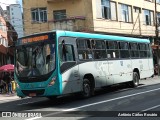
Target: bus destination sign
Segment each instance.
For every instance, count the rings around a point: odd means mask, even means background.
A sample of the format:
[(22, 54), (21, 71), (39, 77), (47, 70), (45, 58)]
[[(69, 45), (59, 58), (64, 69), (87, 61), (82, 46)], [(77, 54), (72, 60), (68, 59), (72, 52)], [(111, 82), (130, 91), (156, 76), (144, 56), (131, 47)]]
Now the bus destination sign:
[(47, 35), (39, 35), (41, 36), (36, 36), (27, 38), (23, 38), (21, 41), (22, 44), (30, 43), (35, 42), (46, 40), (48, 40), (49, 36)]

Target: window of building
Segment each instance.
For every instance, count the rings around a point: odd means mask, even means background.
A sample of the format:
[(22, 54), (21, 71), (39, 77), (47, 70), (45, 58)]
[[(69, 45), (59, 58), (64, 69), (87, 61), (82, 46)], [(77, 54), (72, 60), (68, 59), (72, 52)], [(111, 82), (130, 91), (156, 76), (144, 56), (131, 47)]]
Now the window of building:
[(137, 7), (134, 6), (133, 8), (135, 13), (141, 13), (141, 8)]
[(160, 13), (157, 13), (157, 21), (160, 26)]
[(111, 19), (111, 15), (110, 6), (110, 0), (102, 0), (102, 17), (106, 19)]
[(91, 41), (93, 53), (94, 59), (101, 59), (106, 58), (106, 52), (105, 45), (105, 41), (101, 40), (93, 40)]
[(157, 3), (160, 4), (160, 0), (156, 0)]
[(1, 21), (0, 22), (0, 30), (2, 30), (3, 25)]
[(31, 9), (32, 21), (33, 22), (47, 22), (47, 9), (45, 8), (33, 8), (35, 9)]
[(66, 10), (56, 10), (58, 11), (53, 11), (53, 14), (54, 20), (58, 20), (65, 19), (67, 18), (66, 14)]
[(147, 10), (143, 10), (144, 18), (144, 24), (147, 25), (154, 25), (154, 21), (153, 20), (154, 16), (153, 15), (153, 11)]
[(108, 41), (106, 42), (107, 52), (107, 58), (113, 58), (111, 59), (115, 58), (119, 58), (119, 51), (118, 42), (114, 41)]
[(97, 0), (96, 2), (96, 6), (97, 16), (95, 17), (100, 18), (109, 19), (113, 20), (117, 20), (116, 4), (116, 2), (115, 2), (108, 0)]
[(119, 4), (119, 10), (120, 8), (119, 13), (120, 11), (119, 16), (119, 21), (128, 22), (132, 22), (132, 11), (131, 6), (130, 6), (123, 4)]

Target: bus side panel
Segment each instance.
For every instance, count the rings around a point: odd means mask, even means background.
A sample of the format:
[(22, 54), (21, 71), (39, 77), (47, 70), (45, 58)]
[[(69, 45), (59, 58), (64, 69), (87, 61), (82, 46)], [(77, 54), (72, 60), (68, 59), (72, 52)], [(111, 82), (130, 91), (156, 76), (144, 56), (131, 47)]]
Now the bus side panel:
[(150, 76), (154, 75), (154, 72), (153, 59), (151, 58), (148, 59), (148, 64), (149, 68), (148, 75)]
[(81, 91), (81, 85), (82, 83), (79, 78), (78, 67), (78, 65), (75, 66), (69, 69), (63, 73), (62, 74), (62, 94), (65, 94), (77, 92)]
[(113, 60), (109, 61), (109, 71), (111, 76), (113, 76), (114, 82), (114, 84), (125, 82), (133, 80), (132, 79), (132, 73), (131, 75), (132, 68), (131, 61), (130, 59), (128, 60)]
[(111, 79), (110, 78), (109, 73), (108, 69), (109, 71), (108, 66), (108, 61), (104, 60), (105, 61), (97, 61), (93, 62), (94, 64), (93, 63), (94, 68), (93, 68), (96, 73), (97, 74), (93, 73), (95, 77), (95, 85), (96, 83), (95, 87), (97, 87), (97, 88), (113, 84), (113, 80)]
[[(80, 79), (83, 81), (85, 75), (90, 74), (94, 77), (95, 83), (95, 87), (101, 87), (102, 84), (106, 84), (104, 80), (104, 74), (97, 70), (100, 70), (100, 67), (97, 65), (101, 65), (97, 63), (99, 62), (97, 61), (93, 62), (91, 61), (89, 62), (85, 62), (81, 64), (79, 64), (79, 69)], [(84, 87), (80, 88), (83, 89), (83, 88)]]
[[(79, 69), (80, 79), (83, 80), (85, 75), (89, 74), (93, 76), (95, 83), (95, 88), (100, 88), (98, 87), (106, 86), (114, 82), (110, 81), (112, 80), (108, 81), (109, 79), (107, 78), (109, 74), (108, 71), (108, 66), (107, 61), (89, 61), (91, 62), (87, 62), (80, 64), (79, 65)], [(89, 77), (88, 79), (90, 79)]]
[(140, 61), (139, 59), (140, 69), (140, 77), (141, 79), (146, 78), (152, 76), (150, 74), (152, 73), (149, 73), (148, 60), (149, 59), (141, 59)]
[(152, 59), (147, 60), (149, 59), (132, 59), (132, 67), (133, 65), (132, 69), (134, 70), (136, 68), (139, 70), (140, 78), (141, 79), (145, 78), (150, 77), (153, 75), (153, 63)]

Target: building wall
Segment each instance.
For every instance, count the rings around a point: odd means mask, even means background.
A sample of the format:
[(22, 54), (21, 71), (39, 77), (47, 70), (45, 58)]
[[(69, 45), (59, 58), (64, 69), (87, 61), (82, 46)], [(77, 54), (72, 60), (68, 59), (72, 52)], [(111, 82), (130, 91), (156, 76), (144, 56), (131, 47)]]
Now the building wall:
[(1, 14), (0, 16), (0, 66), (4, 64), (6, 64), (6, 57), (7, 51), (6, 47), (8, 46), (7, 34), (7, 30), (6, 23), (3, 17), (2, 16)]
[(18, 39), (19, 38), (24, 36), (23, 29), (23, 21), (22, 17), (21, 6), (18, 4), (10, 4), (12, 5), (8, 6), (8, 9), (9, 13), (8, 11), (9, 16), (9, 20), (12, 25), (16, 31), (18, 35)]
[[(80, 16), (84, 16), (90, 19), (85, 20), (85, 24), (84, 22), (83, 27), (88, 25), (92, 25), (93, 24), (92, 15), (92, 11), (91, 6), (92, 8), (91, 0), (60, 0), (56, 0), (56, 2), (49, 2), (45, 2), (48, 0), (33, 0), (35, 1), (29, 0), (25, 1), (23, 0), (23, 2), (24, 10), (23, 8), (24, 14), (24, 23), (25, 35), (26, 35), (38, 32), (46, 31), (56, 29), (55, 27), (54, 29), (55, 23), (54, 25), (53, 11), (58, 10), (66, 10), (66, 14), (69, 19), (69, 17)], [(42, 23), (34, 23), (30, 20), (32, 20), (31, 15), (31, 8), (39, 8), (41, 7), (47, 7), (47, 13), (48, 21), (50, 22)]]
[[(105, 19), (102, 17), (97, 17), (97, 16), (101, 10), (101, 4), (97, 3), (97, 2), (102, 0), (33, 0), (35, 1), (29, 0), (23, 0), (24, 22), (25, 35), (31, 34), (33, 33), (46, 31), (54, 29), (56, 29), (55, 24), (58, 24), (54, 21), (53, 16), (53, 11), (56, 10), (66, 10), (67, 17), (78, 16), (82, 16), (86, 17), (84, 22), (81, 26), (81, 30), (84, 31), (104, 32), (114, 34), (118, 33), (121, 34), (135, 35), (148, 36), (155, 36), (155, 25), (154, 27), (155, 17), (153, 12), (153, 16), (152, 20), (153, 24), (151, 25), (144, 25), (144, 18), (143, 9), (146, 9), (154, 12), (155, 8), (155, 6), (154, 2), (150, 2), (145, 0), (138, 0), (138, 2), (135, 0), (111, 0), (111, 1), (116, 3), (116, 7), (117, 19), (115, 20)], [(32, 8), (36, 8), (40, 7), (46, 7), (47, 9), (47, 13), (48, 21), (50, 22), (40, 23), (34, 23), (30, 20), (32, 20), (31, 15), (31, 10)], [(131, 7), (131, 12), (132, 22), (128, 23), (124, 22), (120, 20), (120, 14), (121, 10), (119, 7), (120, 2)], [(135, 12), (134, 11), (134, 7), (139, 7), (141, 11), (141, 13), (140, 14)], [(160, 4), (157, 4), (157, 11), (160, 12)], [(64, 24), (62, 25), (66, 24), (69, 25), (68, 23), (62, 22), (64, 23), (59, 23), (59, 25)], [(112, 15), (112, 10), (111, 13)]]
[[(155, 11), (155, 4), (154, 2), (150, 2), (145, 0), (138, 0), (138, 4), (136, 0), (111, 0), (114, 1), (116, 3), (116, 7), (117, 11), (116, 11), (118, 15), (117, 16), (117, 20), (115, 21), (107, 19), (99, 18), (97, 18), (97, 1), (101, 1), (99, 0), (92, 0), (93, 15), (94, 23), (94, 31), (101, 31), (114, 33), (118, 33), (134, 35), (151, 36), (155, 36), (155, 27), (153, 23), (153, 25), (144, 25), (144, 18), (143, 9), (146, 9), (151, 11)], [(119, 5), (121, 3), (131, 6), (133, 22), (131, 23), (122, 22), (119, 17), (120, 10)], [(134, 8), (135, 7), (139, 7), (141, 10), (141, 12), (138, 16), (138, 13), (135, 13)], [(160, 4), (157, 4), (157, 11), (159, 11), (160, 13)], [(155, 21), (155, 16), (153, 13), (153, 18), (152, 22), (154, 23)], [(112, 12), (111, 13), (112, 15)]]
[[(0, 38), (4, 38), (7, 42), (7, 30), (6, 23), (3, 17), (1, 15), (0, 17), (0, 36), (1, 34)], [(6, 45), (4, 44), (4, 46), (8, 46)]]
[(9, 48), (11, 49), (7, 48), (14, 43), (12, 42), (18, 38), (15, 39), (15, 35), (17, 38), (17, 34), (11, 24), (5, 19), (6, 15), (5, 15), (3, 10), (0, 6), (0, 66), (7, 64), (13, 64), (14, 60), (13, 62), (13, 56), (14, 58), (13, 54), (14, 52), (13, 48)]

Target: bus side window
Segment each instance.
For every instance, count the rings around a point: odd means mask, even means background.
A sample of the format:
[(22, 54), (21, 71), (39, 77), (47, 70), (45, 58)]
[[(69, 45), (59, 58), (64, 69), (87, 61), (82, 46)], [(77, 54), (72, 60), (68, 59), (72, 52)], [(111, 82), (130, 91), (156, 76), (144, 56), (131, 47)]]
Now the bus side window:
[(73, 45), (68, 45), (67, 43), (66, 47), (67, 51), (66, 55), (67, 61), (75, 61), (74, 50), (74, 49)]
[(140, 57), (143, 58), (147, 58), (147, 44), (141, 43), (139, 44), (140, 52)]
[(77, 39), (77, 44), (78, 56), (79, 60), (85, 60), (92, 59), (91, 43), (89, 39), (83, 39), (79, 38), (81, 39)]
[(94, 57), (94, 59), (101, 59), (106, 58), (106, 54), (105, 45), (105, 41), (103, 40), (92, 40), (92, 45)]
[(130, 54), (132, 58), (139, 58), (139, 51), (138, 44), (136, 43), (130, 43)]
[(111, 59), (118, 58), (119, 58), (119, 54), (118, 43), (117, 41), (108, 41), (106, 42), (107, 50), (107, 58), (113, 58)]
[(129, 47), (127, 42), (119, 42), (119, 43), (120, 57), (123, 58), (129, 58), (130, 57), (129, 52)]
[(59, 52), (61, 61), (75, 61), (74, 50), (74, 49), (73, 45), (65, 44), (64, 40), (63, 39), (62, 44), (59, 45)]
[(91, 41), (92, 49), (95, 49), (95, 40), (93, 40)]
[(150, 44), (147, 44), (148, 48), (147, 49), (148, 57), (151, 58), (152, 58), (152, 50)]

